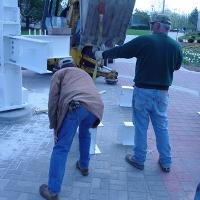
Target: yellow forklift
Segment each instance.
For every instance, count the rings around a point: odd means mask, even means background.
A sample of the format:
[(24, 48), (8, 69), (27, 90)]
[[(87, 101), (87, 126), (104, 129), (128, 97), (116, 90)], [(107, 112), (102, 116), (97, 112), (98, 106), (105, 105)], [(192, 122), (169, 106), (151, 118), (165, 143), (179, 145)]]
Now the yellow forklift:
[[(45, 0), (42, 24), (42, 29), (47, 30), (47, 34), (58, 35), (56, 34), (71, 35), (70, 53), (75, 64), (80, 68), (89, 73), (94, 79), (99, 76), (105, 77), (106, 82), (114, 85), (117, 81), (118, 72), (107, 67), (107, 59), (100, 63), (95, 60), (95, 51), (108, 49), (113, 47), (116, 45), (123, 45), (126, 35), (126, 31), (130, 21), (135, 2), (135, 0)], [(64, 58), (60, 59), (48, 59), (48, 70), (54, 71), (57, 68), (71, 66), (70, 60)]]

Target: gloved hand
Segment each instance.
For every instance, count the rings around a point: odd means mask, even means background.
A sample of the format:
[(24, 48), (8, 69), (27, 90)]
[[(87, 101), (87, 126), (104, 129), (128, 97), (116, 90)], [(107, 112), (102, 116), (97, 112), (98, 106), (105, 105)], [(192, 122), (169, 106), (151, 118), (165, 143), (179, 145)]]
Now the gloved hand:
[(95, 57), (97, 61), (101, 61), (103, 58), (102, 53), (104, 52), (102, 51), (96, 51), (95, 53)]

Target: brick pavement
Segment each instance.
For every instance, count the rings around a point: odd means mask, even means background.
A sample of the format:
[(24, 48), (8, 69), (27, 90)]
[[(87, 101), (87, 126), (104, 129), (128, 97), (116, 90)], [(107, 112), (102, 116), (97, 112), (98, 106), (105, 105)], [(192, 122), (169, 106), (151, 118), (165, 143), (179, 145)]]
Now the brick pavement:
[[(117, 86), (106, 85), (102, 78), (97, 79), (97, 86), (99, 90), (107, 90), (102, 96), (105, 106), (105, 111), (103, 119), (104, 126), (99, 129), (97, 139), (99, 147), (102, 153), (91, 157), (90, 169), (90, 175), (83, 178), (75, 168), (75, 163), (78, 156), (78, 142), (76, 136), (69, 155), (66, 172), (62, 189), (61, 200), (166, 200), (192, 200), (197, 184), (200, 180), (200, 116), (196, 114), (200, 109), (199, 96), (188, 91), (199, 92), (200, 75), (195, 73), (188, 72), (181, 70), (175, 74), (174, 86), (178, 86), (182, 88), (175, 87), (170, 89), (169, 118), (169, 128), (172, 146), (173, 158), (173, 164), (171, 173), (167, 174), (163, 174), (160, 170), (157, 163), (158, 155), (156, 150), (155, 139), (151, 125), (150, 124), (148, 140), (149, 149), (145, 166), (145, 170), (141, 172), (128, 165), (124, 160), (126, 153), (131, 151), (131, 146), (127, 147), (117, 144), (117, 132), (123, 121), (131, 121), (131, 109), (119, 107), (119, 103), (120, 85), (132, 85), (132, 80), (126, 77), (134, 76), (134, 68), (130, 62), (124, 63), (124, 60), (120, 60), (112, 66), (118, 70), (121, 77)], [(0, 200), (42, 200), (38, 193), (38, 188), (41, 183), (47, 183), (47, 178), (50, 154), (53, 146), (52, 131), (48, 129), (48, 118), (46, 114), (34, 115), (30, 121), (18, 124), (6, 124), (0, 123)], [(31, 107), (46, 108), (47, 104), (49, 83), (51, 75), (40, 75), (27, 71), (23, 71), (23, 84), (30, 91), (29, 100)]]

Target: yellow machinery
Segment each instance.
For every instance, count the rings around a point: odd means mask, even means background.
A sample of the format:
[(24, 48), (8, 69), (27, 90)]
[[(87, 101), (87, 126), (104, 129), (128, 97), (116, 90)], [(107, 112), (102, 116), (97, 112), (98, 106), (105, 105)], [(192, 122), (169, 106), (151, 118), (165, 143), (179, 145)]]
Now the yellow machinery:
[[(103, 63), (98, 63), (95, 59), (94, 53), (98, 50), (103, 50), (111, 48), (116, 45), (120, 45), (124, 43), (127, 28), (131, 18), (135, 0), (64, 0), (46, 0), (44, 10), (42, 25), (42, 29), (47, 29), (48, 34), (58, 34), (71, 35), (71, 39), (70, 52), (74, 62), (78, 67), (83, 69), (89, 73), (94, 78), (101, 76), (105, 77), (106, 81), (109, 83), (116, 83), (118, 74), (115, 70), (113, 70), (103, 65), (106, 65), (107, 61)], [(58, 68), (60, 60), (55, 58), (48, 61), (48, 69), (51, 70), (57, 66)], [(56, 21), (56, 25), (54, 25)]]

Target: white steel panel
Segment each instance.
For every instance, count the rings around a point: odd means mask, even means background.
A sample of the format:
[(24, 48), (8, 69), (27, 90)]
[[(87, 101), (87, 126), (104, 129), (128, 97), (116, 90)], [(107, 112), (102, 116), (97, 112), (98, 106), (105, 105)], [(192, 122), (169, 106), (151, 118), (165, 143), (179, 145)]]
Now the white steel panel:
[(5, 7), (4, 10), (3, 20), (6, 21), (14, 22), (19, 24), (20, 22), (20, 12), (18, 7)]
[(4, 47), (3, 42), (3, 25), (0, 20), (0, 73), (3, 72), (4, 62), (4, 56), (3, 45)]
[(47, 63), (48, 55), (52, 54), (48, 44), (50, 44), (48, 42), (24, 37), (22, 36), (15, 36), (17, 37), (12, 37), (8, 38), (9, 42), (9, 52), (7, 60), (7, 62), (15, 63), (17, 65), (28, 69), (38, 73), (46, 73), (47, 69)]
[(121, 86), (120, 101), (120, 106), (125, 107), (132, 107), (132, 99), (133, 91), (133, 87), (129, 86)]
[(117, 136), (118, 143), (124, 145), (134, 145), (134, 137), (135, 133), (134, 124), (133, 126), (132, 122), (124, 122), (123, 125), (121, 125), (118, 127)]
[(22, 103), (22, 76), (20, 67), (17, 67), (13, 65), (7, 65), (9, 64), (5, 65), (4, 72), (0, 74), (0, 90), (1, 94), (0, 99), (0, 111), (5, 110), (9, 107), (11, 108), (12, 107), (16, 108), (15, 106), (19, 107)]
[(39, 40), (47, 42), (49, 42), (49, 47), (51, 50), (51, 54), (48, 54), (48, 58), (61, 58), (70, 57), (70, 36), (56, 35), (37, 35), (33, 36), (29, 35), (31, 36), (25, 36), (26, 38), (30, 38)]
[(20, 35), (21, 33), (21, 28), (20, 24), (14, 22), (6, 21), (3, 25), (3, 34), (4, 36), (13, 35)]
[(1, 4), (5, 7), (17, 7), (18, 5), (18, 1), (16, 0), (1, 0)]

